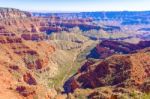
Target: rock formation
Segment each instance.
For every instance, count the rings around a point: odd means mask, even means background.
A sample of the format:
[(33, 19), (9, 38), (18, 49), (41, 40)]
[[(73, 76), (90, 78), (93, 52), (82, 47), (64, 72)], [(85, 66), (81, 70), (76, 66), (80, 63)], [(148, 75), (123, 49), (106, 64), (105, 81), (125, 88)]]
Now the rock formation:
[(137, 44), (125, 43), (127, 42), (119, 41), (109, 40), (105, 40), (103, 41), (95, 47), (87, 57), (88, 58), (96, 58), (100, 59), (98, 58), (102, 59), (107, 58), (107, 57), (112, 55), (115, 54), (126, 54), (136, 51), (134, 50), (138, 50), (148, 47), (150, 47), (150, 41), (141, 41)]
[[(140, 50), (150, 46), (150, 41), (142, 41), (137, 44), (133, 44), (116, 41), (112, 41), (106, 40), (97, 45), (95, 55), (97, 55), (98, 60), (94, 60), (88, 61), (78, 70), (76, 74), (69, 79), (64, 86), (66, 92), (75, 92), (68, 94), (62, 94), (59, 88), (69, 76), (73, 74), (78, 67), (80, 66), (81, 62), (86, 61), (85, 56), (93, 47), (97, 43), (91, 39), (88, 35), (82, 34), (92, 32), (84, 32), (93, 29), (99, 30), (100, 29), (106, 31), (119, 31), (122, 29), (118, 26), (108, 26), (102, 27), (93, 23), (93, 18), (79, 18), (63, 19), (61, 16), (41, 17), (32, 16), (31, 13), (11, 8), (0, 8), (0, 75), (0, 99), (10, 99), (10, 97), (13, 99), (70, 99), (79, 97), (79, 98), (83, 99), (80, 93), (84, 94), (85, 91), (86, 98), (91, 98), (91, 99), (103, 97), (106, 98), (111, 98), (113, 99), (117, 97), (114, 93), (122, 92), (130, 96), (132, 95), (130, 87), (139, 95), (143, 92), (148, 93), (150, 89), (149, 82), (150, 73), (149, 72), (149, 56), (150, 52), (149, 48), (144, 50)], [(128, 55), (113, 55), (118, 53), (126, 54)], [(79, 65), (77, 68), (75, 65)], [(91, 88), (87, 90), (85, 88)], [(78, 60), (77, 58), (82, 58)], [(56, 32), (58, 33), (51, 33)]]
[[(147, 49), (130, 54), (124, 55), (114, 55), (103, 60), (95, 63), (91, 62), (86, 63), (75, 75), (68, 80), (64, 86), (64, 87), (67, 92), (72, 92), (76, 90), (74, 89), (81, 88), (85, 88), (83, 89), (89, 88), (93, 88), (91, 89), (102, 87), (110, 86), (126, 88), (131, 88), (143, 91), (142, 86), (147, 84), (146, 83), (148, 80), (149, 82), (150, 75), (149, 71), (150, 65), (149, 58), (150, 60), (150, 50), (149, 48)], [(150, 92), (150, 90), (148, 90), (148, 85), (146, 91)], [(145, 87), (146, 89), (146, 86)]]
[[(2, 8), (4, 9), (0, 9), (0, 52), (1, 50), (0, 57), (0, 63), (1, 67), (0, 72), (1, 76), (0, 79), (0, 98), (5, 99), (10, 99), (10, 97), (13, 99), (24, 99), (24, 98), (28, 99), (41, 98), (39, 99), (45, 98), (43, 99), (49, 98), (48, 92), (45, 86), (40, 85), (44, 83), (43, 82), (39, 82), (40, 77), (36, 74), (42, 74), (43, 71), (47, 71), (51, 77), (55, 76), (57, 73), (57, 64), (52, 61), (51, 58), (52, 54), (55, 52), (55, 48), (47, 42), (42, 40), (45, 39), (45, 35), (39, 32), (38, 31), (36, 24), (36, 19), (32, 19), (30, 14), (25, 12), (14, 9), (8, 9)], [(27, 34), (25, 34), (25, 31), (27, 31)], [(43, 91), (42, 93), (40, 92)]]
[(23, 11), (18, 10), (20, 9), (8, 8), (0, 8), (0, 19), (3, 18), (18, 18), (31, 17), (31, 13)]

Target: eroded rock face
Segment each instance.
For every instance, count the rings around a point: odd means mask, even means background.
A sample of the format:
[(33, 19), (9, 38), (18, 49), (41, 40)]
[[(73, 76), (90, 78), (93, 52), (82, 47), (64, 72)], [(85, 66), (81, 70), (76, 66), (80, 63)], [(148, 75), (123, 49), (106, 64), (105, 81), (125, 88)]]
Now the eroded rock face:
[[(38, 40), (42, 38), (46, 39), (45, 36), (42, 35), (41, 32), (45, 32), (47, 34), (51, 34), (53, 32), (69, 31), (69, 28), (78, 27), (82, 30), (85, 31), (93, 29), (100, 29), (100, 27), (99, 26), (91, 25), (90, 22), (92, 22), (88, 19), (76, 19), (67, 20), (61, 19), (58, 17), (51, 17), (47, 18), (37, 17), (32, 17), (30, 13), (28, 12), (21, 11), (17, 9), (7, 8), (0, 8), (0, 32), (3, 28), (3, 30), (7, 30), (7, 32), (20, 33), (23, 38), (31, 40), (35, 39), (35, 40), (39, 39)], [(34, 33), (36, 34), (31, 34)], [(30, 38), (25, 38), (28, 37)]]
[[(104, 87), (102, 88), (96, 89), (91, 93), (90, 94), (89, 96), (88, 94), (88, 98), (93, 99), (98, 99), (96, 98), (103, 99), (119, 99), (128, 98), (126, 99), (134, 98), (138, 98), (142, 96), (142, 93), (133, 89), (118, 88)], [(133, 92), (135, 95), (136, 96), (132, 96)]]
[(21, 95), (25, 97), (29, 97), (29, 96), (33, 98), (32, 96), (36, 94), (35, 92), (36, 91), (32, 89), (29, 87), (23, 86), (19, 86), (16, 88), (16, 92), (17, 90)]
[(66, 91), (71, 92), (75, 90), (77, 88), (95, 88), (105, 86), (112, 86), (125, 87), (129, 87), (138, 88), (146, 81), (150, 78), (149, 67), (150, 69), (150, 61), (149, 63), (150, 57), (150, 52), (148, 49), (145, 51), (143, 51), (131, 54), (125, 55), (115, 55), (108, 58), (107, 58), (101, 62), (97, 62), (97, 63), (90, 65), (89, 63), (89, 67), (92, 67), (93, 69), (84, 70), (83, 72), (82, 67), (81, 68), (77, 74), (71, 78), (69, 80), (64, 86), (64, 89), (65, 87)]
[(19, 9), (9, 8), (0, 8), (0, 18), (18, 18), (31, 17), (31, 14), (28, 12), (20, 11)]
[[(40, 71), (45, 71), (45, 70), (50, 73), (50, 75), (54, 76), (55, 75), (53, 72), (57, 73), (57, 70), (53, 71), (55, 70), (52, 68), (57, 68), (52, 64), (54, 64), (51, 59), (51, 55), (55, 50), (55, 48), (49, 44), (43, 41), (36, 42), (32, 41), (26, 41), (21, 38), (17, 36), (4, 36), (4, 35), (0, 37), (0, 62), (1, 66), (0, 73), (1, 74), (0, 81), (0, 88), (3, 90), (0, 90), (0, 98), (5, 99), (9, 99), (9, 96), (15, 99), (21, 99), (24, 97), (26, 97), (28, 99), (32, 99), (35, 97), (39, 96), (37, 93), (41, 91), (39, 90), (36, 92), (37, 89), (33, 88), (35, 89), (31, 88), (34, 87), (38, 86), (40, 87), (38, 88), (42, 88), (44, 87), (39, 85), (37, 82), (36, 75), (35, 77), (34, 73), (38, 73)], [(26, 87), (18, 87), (21, 86), (25, 86), (28, 85), (27, 90)], [(43, 89), (43, 92), (47, 92), (47, 90), (45, 89)], [(45, 93), (43, 93), (43, 96), (47, 94)], [(47, 68), (51, 68), (52, 69), (47, 69)], [(3, 91), (6, 91), (4, 94)], [(32, 74), (31, 72), (32, 70)]]
[(32, 33), (25, 33), (27, 34), (23, 33), (25, 34), (21, 34), (21, 38), (25, 39), (23, 40), (28, 40), (37, 41), (46, 39), (46, 35), (40, 33), (36, 33), (30, 34)]
[[(30, 17), (23, 17), (22, 21), (20, 17), (19, 19), (10, 17), (12, 18), (12, 19), (7, 18), (3, 20), (0, 20), (0, 53), (0, 67), (1, 65), (0, 74), (1, 74), (0, 79), (0, 98), (5, 99), (10, 99), (10, 97), (13, 99), (21, 99), (25, 98), (28, 99), (32, 99), (36, 97), (38, 97), (41, 99), (42, 95), (44, 97), (49, 97), (47, 93), (48, 91), (43, 87), (45, 86), (39, 86), (39, 85), (35, 76), (34, 73), (37, 73), (46, 69), (50, 74), (50, 75), (54, 76), (55, 75), (50, 72), (54, 72), (57, 73), (57, 71), (52, 70), (54, 69), (49, 69), (49, 70), (46, 68), (57, 68), (52, 64), (54, 64), (51, 59), (51, 56), (55, 50), (55, 48), (51, 45), (44, 41), (43, 40), (42, 42), (43, 38), (42, 34), (37, 33), (33, 34), (31, 33), (38, 32), (34, 30), (30, 31), (32, 26), (30, 26), (30, 19), (24, 19)], [(27, 40), (20, 36), (25, 33), (23, 32), (23, 28), (27, 30), (29, 25), (29, 29), (30, 33), (28, 32), (26, 33), (31, 35), (31, 39)], [(42, 93), (43, 92), (41, 96), (39, 95), (38, 90), (40, 93), (42, 89)], [(19, 32), (18, 28), (21, 28), (20, 32)], [(25, 23), (25, 20), (28, 20), (27, 23)]]
[[(1, 67), (0, 72), (1, 76), (0, 79), (0, 98), (5, 99), (10, 99), (10, 97), (13, 99), (32, 99), (36, 98), (41, 99), (46, 99), (50, 98), (49, 92), (46, 87), (47, 86), (45, 82), (48, 78), (48, 77), (52, 77), (56, 75), (58, 71), (57, 72), (58, 69), (57, 64), (53, 62), (51, 58), (53, 53), (55, 52), (55, 47), (54, 47), (46, 41), (43, 41), (47, 38), (45, 34), (40, 32), (41, 25), (41, 21), (45, 23), (44, 19), (36, 18), (32, 18), (29, 13), (28, 13), (14, 9), (2, 9), (0, 8), (0, 59), (0, 63)], [(44, 75), (45, 71), (49, 76), (41, 80), (39, 76), (40, 76)]]
[(1, 66), (0, 71), (0, 98), (3, 99), (10, 99), (10, 97), (13, 99), (22, 99), (22, 98), (19, 94), (14, 91), (13, 92), (13, 88), (14, 86), (17, 82), (16, 78), (15, 80), (12, 74), (8, 71), (7, 65), (6, 62), (4, 66), (4, 63), (0, 61), (0, 68)]
[(26, 83), (30, 85), (36, 85), (37, 83), (35, 79), (30, 73), (27, 73), (23, 75), (23, 78)]
[(120, 41), (106, 40), (104, 41), (103, 41), (99, 44), (97, 45), (95, 49), (93, 49), (89, 55), (87, 57), (97, 58), (100, 59), (98, 58), (102, 59), (107, 58), (109, 56), (116, 54), (126, 54), (136, 51), (134, 50), (138, 50), (148, 47), (150, 47), (150, 41), (141, 41), (137, 44), (133, 44)]

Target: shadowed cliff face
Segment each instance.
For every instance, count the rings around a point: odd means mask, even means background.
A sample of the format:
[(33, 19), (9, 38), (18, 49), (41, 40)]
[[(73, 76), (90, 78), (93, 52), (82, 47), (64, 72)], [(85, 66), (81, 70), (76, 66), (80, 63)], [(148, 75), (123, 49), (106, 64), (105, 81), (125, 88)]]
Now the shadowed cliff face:
[(78, 88), (95, 88), (107, 86), (125, 87), (129, 88), (131, 87), (136, 89), (140, 89), (140, 88), (150, 77), (149, 69), (150, 63), (149, 61), (150, 57), (150, 49), (146, 49), (146, 50), (136, 52), (136, 53), (124, 55), (114, 55), (103, 60), (95, 63), (89, 62), (82, 66), (76, 74), (68, 80), (64, 86), (66, 92), (71, 92)]
[(106, 40), (103, 41), (95, 47), (87, 57), (88, 58), (92, 58), (101, 59), (108, 58), (106, 57), (110, 56), (114, 54), (118, 54), (116, 53), (121, 54), (126, 54), (136, 51), (134, 50), (138, 50), (148, 47), (150, 47), (150, 41), (141, 41), (137, 44), (133, 44), (120, 41)]

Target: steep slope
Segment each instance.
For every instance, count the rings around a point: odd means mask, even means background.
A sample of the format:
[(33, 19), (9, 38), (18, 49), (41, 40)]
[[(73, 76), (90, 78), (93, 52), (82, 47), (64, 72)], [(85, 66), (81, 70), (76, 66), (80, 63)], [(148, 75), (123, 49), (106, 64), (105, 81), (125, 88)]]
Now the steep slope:
[(14, 36), (16, 35), (26, 40), (41, 40), (46, 38), (46, 34), (45, 36), (44, 34), (40, 32), (41, 24), (40, 26), (41, 21), (44, 22), (45, 22), (45, 20), (40, 18), (34, 18), (30, 16), (32, 15), (28, 12), (21, 11), (17, 9), (9, 8), (0, 8), (0, 35), (10, 35)]
[[(6, 99), (10, 97), (20, 99), (24, 98), (31, 99), (36, 99), (34, 98), (42, 99), (46, 99), (55, 96), (56, 92), (54, 88), (60, 88), (61, 86), (70, 74), (66, 75), (74, 70), (73, 65), (76, 64), (75, 61), (77, 56), (80, 52), (81, 47), (86, 43), (91, 42), (89, 45), (92, 43), (88, 38), (81, 35), (81, 34), (72, 33), (66, 32), (68, 33), (62, 33), (57, 34), (56, 38), (52, 36), (46, 35), (47, 29), (51, 29), (51, 26), (49, 26), (47, 19), (41, 18), (37, 18), (28, 16), (24, 16), (26, 12), (21, 11), (14, 9), (8, 10), (10, 9), (3, 9), (1, 13), (7, 13), (7, 15), (14, 13), (14, 16), (10, 15), (9, 17), (3, 16), (3, 18), (0, 18), (0, 60), (1, 67), (0, 71), (1, 75), (0, 80), (1, 78), (0, 85), (1, 90), (0, 91), (1, 98), (6, 98)], [(8, 92), (6, 94), (3, 90)], [(8, 78), (4, 77), (8, 76)]]
[(20, 9), (8, 8), (0, 8), (0, 18), (18, 18), (31, 17), (31, 14), (28, 12), (18, 10)]
[(107, 58), (109, 56), (116, 54), (126, 54), (136, 51), (134, 50), (138, 50), (148, 47), (150, 47), (150, 41), (140, 41), (139, 43), (135, 44), (125, 42), (121, 41), (109, 40), (103, 40), (105, 41), (99, 42), (101, 43), (97, 45), (91, 52), (87, 57), (88, 58), (95, 58), (100, 59), (98, 58), (102, 59)]
[[(48, 77), (52, 77), (56, 75), (58, 71), (57, 70), (57, 64), (53, 63), (53, 62), (51, 59), (52, 54), (55, 50), (55, 48), (47, 43), (43, 41), (39, 42), (27, 41), (25, 41), (20, 38), (16, 36), (11, 37), (9, 36), (1, 36), (0, 39), (0, 51), (1, 51), (0, 55), (0, 59), (1, 69), (0, 71), (2, 76), (1, 77), (0, 83), (1, 83), (1, 93), (1, 97), (3, 97), (3, 94), (5, 98), (8, 98), (4, 95), (8, 95), (2, 92), (6, 90), (7, 90), (8, 94), (12, 96), (14, 95), (14, 99), (16, 95), (16, 97), (25, 97), (29, 98), (37, 96), (38, 97), (43, 97), (44, 97), (44, 93), (43, 93), (43, 96), (40, 96), (38, 93), (42, 90), (45, 92), (47, 92), (45, 88), (44, 90), (44, 85), (42, 86), (39, 85), (41, 84), (45, 84), (39, 81), (40, 79), (37, 74), (40, 74), (41, 72), (41, 78), (42, 76), (42, 72), (46, 71), (50, 73)], [(20, 94), (20, 95), (18, 94), (19, 92)], [(39, 87), (39, 91), (38, 89)], [(25, 90), (25, 94), (24, 92)]]
[(71, 30), (72, 33), (68, 32), (64, 32), (52, 34), (50, 37), (51, 40), (61, 40), (73, 42), (82, 43), (86, 42), (88, 39), (87, 37), (83, 36), (82, 35), (82, 34), (77, 33), (73, 33)]
[[(71, 95), (70, 94), (61, 94), (61, 88), (65, 81), (67, 79), (73, 74), (74, 74), (81, 65), (86, 59), (85, 57), (88, 53), (98, 42), (91, 40), (90, 36), (83, 34), (83, 30), (86, 33), (85, 31), (93, 29), (99, 30), (100, 29), (112, 32), (119, 31), (122, 29), (118, 26), (106, 26), (103, 28), (92, 23), (93, 20), (90, 18), (83, 19), (77, 18), (69, 19), (62, 19), (56, 16), (48, 17), (32, 17), (30, 13), (10, 8), (0, 8), (0, 67), (0, 99), (10, 99), (10, 97), (13, 99), (50, 99), (55, 97), (57, 99), (68, 98), (70, 99)], [(98, 96), (102, 95), (101, 92), (102, 91), (110, 97), (112, 97), (107, 94), (113, 94), (116, 90), (119, 94), (119, 91), (130, 93), (130, 88), (134, 87), (133, 90), (138, 90), (138, 92), (149, 92), (149, 62), (146, 60), (149, 60), (149, 48), (144, 51), (134, 51), (137, 49), (142, 49), (149, 46), (150, 42), (148, 41), (144, 41), (137, 44), (132, 44), (115, 41), (104, 41), (100, 44), (96, 46), (98, 58), (105, 58), (116, 53), (123, 53), (127, 54), (131, 52), (133, 54), (125, 55), (119, 55), (113, 56), (104, 60), (98, 60), (98, 62), (93, 61), (89, 61), (84, 64), (73, 77), (66, 82), (65, 87), (66, 92), (71, 92), (76, 91), (72, 95), (79, 96), (78, 93), (83, 90), (83, 94), (88, 90), (84, 89), (75, 90), (78, 88), (90, 88), (87, 93), (87, 97), (92, 99)], [(106, 36), (106, 32), (99, 37)], [(60, 32), (58, 33), (51, 33), (53, 32)], [(90, 35), (96, 35), (96, 33)], [(109, 90), (103, 90), (106, 88)], [(122, 35), (126, 37), (126, 35)], [(57, 94), (56, 89), (58, 92)]]
[[(132, 89), (140, 92), (145, 92), (149, 93), (150, 92), (148, 82), (149, 84), (150, 76), (149, 70), (150, 66), (150, 61), (149, 63), (150, 55), (150, 50), (148, 47), (147, 49), (135, 52), (135, 53), (124, 55), (114, 55), (103, 60), (99, 60), (98, 62), (88, 62), (80, 68), (76, 74), (68, 80), (64, 86), (66, 92), (71, 92), (75, 91), (76, 93), (76, 89), (81, 88), (81, 92), (83, 88), (88, 90), (87, 88), (93, 89), (94, 92), (92, 96), (91, 94), (91, 98), (96, 95), (100, 97), (102, 90), (103, 87), (111, 91), (114, 90), (118, 91), (118, 88), (123, 88), (122, 91), (128, 90), (128, 92), (131, 93), (132, 91), (131, 92)], [(111, 94), (105, 96), (111, 96), (115, 91), (109, 93)], [(96, 88), (100, 88), (99, 92), (94, 90), (98, 90)], [(103, 98), (105, 99), (107, 97)]]
[(49, 39), (51, 44), (55, 46), (60, 49), (64, 50), (75, 49), (79, 48), (85, 43), (89, 41), (89, 38), (86, 37), (79, 33), (73, 32), (75, 31), (69, 31), (71, 32), (66, 32), (54, 33), (50, 35)]
[[(0, 9), (0, 13), (1, 17), (0, 22), (1, 22), (0, 29), (0, 67), (1, 65), (0, 73), (1, 77), (0, 78), (0, 98), (5, 99), (17, 99), (32, 99), (36, 98), (43, 99), (50, 98), (50, 96), (49, 92), (50, 92), (47, 87), (47, 83), (48, 77), (54, 77), (58, 72), (58, 64), (53, 62), (51, 58), (53, 53), (55, 52), (55, 48), (47, 42), (45, 41), (34, 40), (38, 38), (38, 34), (39, 35), (43, 35), (36, 31), (32, 31), (32, 24), (36, 24), (36, 22), (35, 21), (31, 21), (30, 15), (29, 15), (25, 12), (14, 9), (8, 9), (2, 8), (4, 9)], [(26, 31), (31, 35), (33, 33), (37, 34), (37, 36), (33, 36), (34, 39), (25, 40), (21, 35)], [(48, 72), (48, 76), (44, 76), (47, 74)], [(28, 31), (28, 27), (30, 31)]]
[[(51, 34), (49, 37), (50, 40), (48, 40), (49, 44), (55, 46), (56, 50), (53, 55), (52, 60), (57, 63), (59, 64), (59, 72), (57, 76), (51, 79), (52, 82), (49, 83), (52, 83), (53, 81), (53, 84), (57, 87), (63, 88), (62, 87), (63, 83), (64, 85), (65, 80), (69, 78), (71, 75), (75, 73), (75, 69), (76, 71), (81, 65), (78, 64), (82, 63), (78, 61), (78, 57), (79, 57), (81, 52), (82, 52), (88, 47), (95, 45), (95, 42), (84, 36), (78, 32), (72, 31), (68, 32), (63, 32)], [(55, 79), (57, 80), (52, 80)], [(83, 60), (85, 60), (84, 58)], [(85, 56), (85, 53), (84, 54)]]

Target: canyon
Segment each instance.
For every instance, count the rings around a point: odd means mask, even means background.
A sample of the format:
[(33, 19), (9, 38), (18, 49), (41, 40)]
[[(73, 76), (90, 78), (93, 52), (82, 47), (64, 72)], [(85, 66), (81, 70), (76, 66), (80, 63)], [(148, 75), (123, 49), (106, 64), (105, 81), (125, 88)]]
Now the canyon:
[[(148, 48), (146, 49), (135, 52), (131, 54), (123, 55), (114, 55), (103, 60), (98, 60), (97, 62), (91, 61), (86, 62), (78, 71), (75, 75), (68, 80), (64, 86), (66, 92), (73, 92), (77, 90), (75, 89), (78, 89), (82, 91), (82, 89), (88, 90), (92, 89), (92, 91), (88, 93), (87, 97), (93, 98), (96, 99), (96, 97), (103, 98), (109, 98), (111, 99), (112, 95), (116, 96), (117, 98), (121, 99), (121, 96), (126, 93), (127, 94), (131, 94), (133, 92), (128, 90), (136, 90), (138, 95), (138, 91), (144, 92), (149, 92), (149, 84), (148, 86), (149, 80), (149, 61), (146, 61), (150, 59), (149, 54), (150, 49)], [(129, 95), (128, 97), (129, 98), (133, 98)], [(98, 89), (96, 88), (100, 88), (99, 91), (97, 91)], [(121, 94), (118, 93), (121, 92)]]
[[(143, 97), (149, 94), (150, 90), (149, 85), (150, 74), (149, 71), (150, 65), (149, 61), (150, 57), (149, 24), (149, 12), (109, 12), (103, 13), (105, 12), (69, 13), (54, 13), (48, 14), (27, 12), (12, 8), (0, 8), (0, 76), (0, 99), (123, 99), (122, 97), (137, 99), (136, 97)], [(146, 22), (133, 22), (135, 17), (142, 18), (147, 18)], [(122, 13), (122, 16), (118, 16)]]

